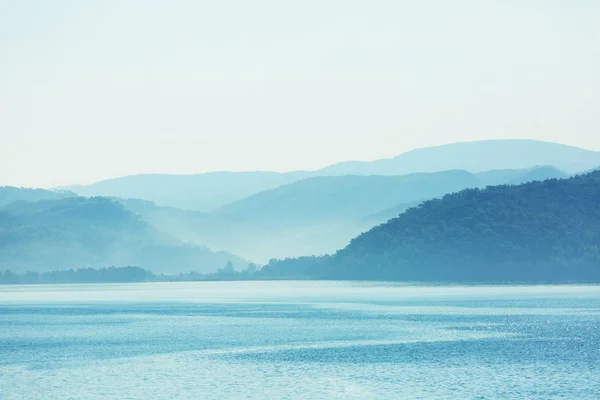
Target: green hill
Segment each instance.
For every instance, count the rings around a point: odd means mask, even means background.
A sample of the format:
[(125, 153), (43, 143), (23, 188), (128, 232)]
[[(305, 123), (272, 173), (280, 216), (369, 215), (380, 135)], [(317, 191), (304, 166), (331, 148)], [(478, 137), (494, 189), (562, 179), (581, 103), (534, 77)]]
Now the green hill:
[(469, 189), (426, 202), (377, 227), (353, 239), (349, 245), (332, 256), (272, 261), (263, 271), (269, 276), (297, 276), (338, 279), (372, 279), (493, 282), (504, 281), (546, 282), (585, 281), (600, 282), (600, 171), (567, 179), (528, 183), (517, 186), (496, 186), (483, 189)]

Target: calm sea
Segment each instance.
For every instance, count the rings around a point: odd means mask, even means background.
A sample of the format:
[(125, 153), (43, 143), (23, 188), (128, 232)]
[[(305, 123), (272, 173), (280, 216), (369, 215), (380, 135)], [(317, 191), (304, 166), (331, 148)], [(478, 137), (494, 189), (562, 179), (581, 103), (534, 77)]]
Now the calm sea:
[(0, 399), (464, 399), (600, 399), (600, 286), (427, 286), (383, 283), (339, 282), (204, 282), (196, 283), (0, 286)]

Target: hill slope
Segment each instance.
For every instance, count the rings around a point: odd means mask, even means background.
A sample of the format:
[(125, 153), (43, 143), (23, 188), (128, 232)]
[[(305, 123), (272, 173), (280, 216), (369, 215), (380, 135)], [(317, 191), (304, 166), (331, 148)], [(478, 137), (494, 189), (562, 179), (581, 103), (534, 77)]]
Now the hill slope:
[(455, 281), (549, 281), (553, 282), (574, 281), (600, 281), (600, 171), (567, 179), (528, 183), (518, 186), (497, 186), (484, 189), (470, 189), (435, 200), (428, 201), (353, 239), (349, 245), (332, 256), (279, 261), (272, 263), (264, 269), (266, 274), (332, 278)]
[(187, 210), (208, 211), (264, 190), (268, 190), (304, 177), (302, 172), (293, 173), (259, 172), (216, 172), (192, 175), (179, 175), (157, 174), (127, 176), (101, 181), (90, 185), (67, 187), (81, 196), (91, 197), (95, 196), (142, 199), (152, 201), (159, 205), (173, 207)]
[[(326, 254), (346, 246), (354, 236), (390, 219), (397, 216), (407, 208), (429, 199), (471, 187), (481, 187), (486, 186), (490, 173), (483, 177), (463, 171), (447, 171), (439, 173), (398, 176), (350, 176), (309, 178), (260, 193), (223, 207), (215, 212), (207, 213), (158, 206), (151, 202), (133, 199), (119, 201), (156, 228), (180, 240), (205, 245), (213, 249), (231, 251), (257, 262), (264, 262), (274, 257), (289, 257), (307, 254)], [(501, 171), (493, 176), (494, 181), (507, 182), (525, 176), (542, 174), (530, 169)]]
[(254, 195), (218, 209), (218, 213), (254, 221), (263, 225), (276, 227), (310, 225), (320, 221), (349, 220), (356, 220), (371, 214), (403, 203), (432, 198), (466, 188), (479, 186), (480, 182), (475, 175), (465, 171), (447, 171), (433, 174), (414, 174), (399, 176), (345, 176), (309, 178)]
[(111, 265), (138, 265), (160, 272), (170, 272), (196, 270), (213, 271), (225, 265), (229, 259), (242, 268), (245, 263), (240, 259), (227, 253), (214, 253), (207, 249), (199, 246), (185, 245), (145, 223), (139, 216), (106, 198), (87, 198), (73, 197), (64, 199), (33, 202), (15, 202), (0, 208), (0, 269), (10, 269), (16, 272), (23, 270), (47, 270), (93, 266), (100, 267)]
[(260, 262), (262, 256), (266, 259), (277, 253), (278, 248), (270, 232), (249, 221), (218, 214), (184, 210), (170, 207), (159, 206), (152, 202), (138, 199), (114, 199), (127, 208), (140, 215), (153, 227), (181, 241), (206, 246), (214, 250), (229, 251), (242, 256), (250, 260)]
[(265, 262), (271, 258), (297, 256), (304, 254), (326, 254), (347, 245), (350, 239), (358, 234), (387, 219), (363, 219), (368, 215), (395, 205), (400, 201), (422, 200), (470, 187), (477, 186), (479, 182), (475, 176), (463, 171), (449, 171), (437, 174), (417, 174), (402, 177), (366, 176), (325, 177), (309, 178), (254, 195), (210, 213), (205, 213), (158, 206), (153, 203), (135, 199), (117, 200), (140, 216), (154, 227), (180, 240), (205, 245), (213, 249), (230, 251), (257, 262)]
[(368, 175), (372, 174), (383, 175), (398, 175), (419, 172), (433, 172), (458, 169), (474, 172), (482, 172), (492, 170), (517, 169), (523, 169), (541, 165), (549, 165), (569, 173), (576, 173), (591, 169), (600, 165), (600, 153), (579, 148), (555, 143), (515, 139), (513, 140), (492, 140), (473, 142), (457, 143), (413, 150), (389, 159), (384, 159), (371, 162), (348, 162), (336, 164), (318, 171), (324, 175), (344, 175), (351, 174)]
[(53, 191), (41, 189), (22, 188), (7, 186), (0, 186), (0, 207), (17, 201), (33, 202), (43, 200), (53, 200), (76, 196), (76, 193), (65, 191)]
[[(158, 205), (207, 212), (264, 191), (311, 177), (350, 175), (403, 175), (415, 173), (428, 173), (455, 170), (463, 170), (475, 173), (493, 170), (527, 169), (540, 165), (548, 165), (570, 173), (580, 172), (600, 166), (600, 153), (558, 144), (525, 140), (496, 140), (467, 143), (460, 143), (414, 150), (390, 159), (384, 159), (371, 162), (348, 162), (336, 164), (316, 171), (301, 171), (285, 173), (269, 172), (217, 172), (193, 175), (141, 175), (129, 176), (102, 181), (91, 185), (66, 187), (81, 196), (100, 196), (126, 198), (137, 198), (153, 201)], [(508, 182), (503, 179), (492, 183)]]

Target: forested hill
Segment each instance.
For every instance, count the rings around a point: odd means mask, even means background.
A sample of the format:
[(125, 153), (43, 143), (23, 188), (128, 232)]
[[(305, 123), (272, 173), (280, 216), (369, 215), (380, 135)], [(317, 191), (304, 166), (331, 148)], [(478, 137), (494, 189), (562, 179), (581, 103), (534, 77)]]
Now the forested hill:
[(67, 191), (51, 191), (42, 189), (22, 188), (6, 186), (0, 186), (0, 207), (17, 201), (33, 202), (45, 200), (56, 200), (71, 197), (76, 197), (75, 193)]
[(213, 252), (202, 246), (185, 244), (156, 229), (145, 222), (142, 218), (110, 199), (99, 197), (91, 198), (72, 197), (62, 199), (31, 202), (19, 201), (0, 207), (0, 270), (11, 270), (16, 273), (27, 271), (39, 272), (52, 270), (110, 265), (140, 265), (153, 271), (166, 273), (195, 271), (212, 272), (224, 266), (230, 261), (239, 269), (244, 269), (248, 263), (238, 257), (224, 252)]
[(372, 279), (493, 282), (504, 281), (541, 282), (589, 281), (600, 282), (600, 171), (561, 180), (554, 179), (515, 186), (495, 186), (484, 189), (469, 189), (426, 202), (377, 227), (353, 239), (348, 246), (332, 256), (273, 261), (263, 269), (266, 275), (340, 279)]

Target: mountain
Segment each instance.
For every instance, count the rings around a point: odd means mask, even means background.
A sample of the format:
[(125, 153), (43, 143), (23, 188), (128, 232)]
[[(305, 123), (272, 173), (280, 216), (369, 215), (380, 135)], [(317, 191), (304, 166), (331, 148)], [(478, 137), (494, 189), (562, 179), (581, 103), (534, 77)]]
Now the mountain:
[(372, 227), (375, 223), (362, 220), (365, 216), (405, 201), (422, 200), (478, 185), (478, 179), (473, 175), (463, 171), (449, 171), (437, 174), (417, 174), (402, 177), (368, 176), (320, 177), (306, 179), (259, 193), (209, 213), (182, 210), (169, 207), (162, 207), (150, 202), (137, 199), (118, 199), (125, 207), (142, 216), (151, 226), (180, 240), (205, 245), (214, 250), (228, 250), (257, 262), (266, 262), (269, 258), (296, 256), (303, 254), (324, 254), (345, 246), (351, 238)]
[(67, 191), (51, 191), (42, 189), (22, 188), (6, 186), (0, 186), (0, 207), (17, 201), (33, 202), (43, 200), (53, 200), (76, 196), (75, 193)]
[(1, 242), (6, 246), (0, 246), (0, 261), (16, 268), (25, 267), (45, 269), (48, 263), (52, 269), (75, 266), (138, 265), (160, 272), (181, 271), (200, 269), (209, 272), (221, 267), (231, 258), (237, 268), (244, 268), (245, 262), (227, 252), (232, 252), (257, 262), (265, 262), (272, 257), (281, 258), (312, 254), (326, 254), (346, 246), (352, 238), (424, 201), (467, 188), (484, 187), (491, 182), (506, 183), (565, 175), (561, 171), (547, 167), (537, 167), (532, 169), (492, 171), (476, 174), (463, 171), (451, 171), (393, 176), (339, 176), (306, 178), (252, 195), (211, 212), (192, 211), (160, 206), (150, 201), (135, 199), (77, 199), (72, 192), (55, 192), (38, 189), (0, 188)]
[(239, 268), (245, 268), (246, 262), (228, 253), (215, 253), (204, 247), (185, 244), (157, 230), (145, 222), (137, 215), (109, 199), (97, 197), (91, 198), (72, 197), (63, 199), (32, 202), (15, 202), (0, 208), (0, 269), (9, 269), (13, 271), (32, 270), (40, 271), (84, 267), (101, 267), (111, 265), (139, 265), (157, 272), (176, 272), (193, 270), (210, 272), (222, 267), (230, 260)]
[(538, 282), (600, 282), (600, 171), (561, 180), (554, 179), (513, 186), (506, 185), (489, 187), (485, 189), (469, 189), (426, 202), (377, 227), (353, 239), (348, 246), (331, 256), (272, 261), (262, 272), (271, 276), (308, 276), (313, 278), (352, 279), (371, 279), (496, 282), (507, 281)]
[[(568, 174), (553, 167), (545, 166), (540, 166), (527, 169), (511, 170), (494, 170), (474, 174), (478, 180), (478, 185), (472, 187), (484, 188), (490, 186), (506, 184), (515, 185), (535, 181), (542, 181), (550, 179), (561, 179), (569, 177)], [(425, 200), (429, 200), (433, 198), (424, 198), (422, 199), (398, 204), (395, 206), (370, 215), (363, 220), (366, 224), (371, 223), (373, 226), (396, 217), (408, 209), (417, 206)]]
[(264, 190), (270, 189), (303, 178), (306, 174), (302, 172), (284, 173), (257, 171), (259, 172), (215, 172), (192, 175), (178, 175), (158, 174), (138, 175), (128, 176), (101, 181), (90, 185), (82, 185), (65, 187), (81, 196), (90, 197), (96, 196), (126, 198), (134, 198), (154, 201), (157, 205), (179, 208), (185, 210), (208, 211)]
[(319, 171), (323, 175), (346, 175), (350, 174), (367, 175), (399, 175), (420, 172), (434, 172), (459, 169), (476, 173), (493, 170), (524, 169), (542, 165), (549, 165), (569, 173), (576, 173), (591, 169), (600, 165), (600, 153), (575, 147), (554, 143), (529, 140), (512, 139), (457, 143), (413, 150), (399, 155), (393, 158), (367, 162), (354, 161), (335, 164)]
[[(98, 196), (143, 199), (153, 201), (158, 205), (198, 211), (208, 212), (258, 193), (307, 178), (316, 177), (352, 175), (403, 175), (415, 173), (429, 173), (453, 170), (463, 170), (474, 173), (496, 170), (511, 170), (528, 169), (537, 166), (552, 166), (569, 174), (584, 171), (600, 165), (600, 153), (560, 144), (525, 140), (492, 140), (477, 142), (460, 143), (414, 150), (399, 155), (393, 158), (367, 162), (344, 162), (315, 171), (299, 171), (286, 173), (268, 172), (216, 172), (193, 175), (137, 175), (111, 179), (88, 185), (65, 187), (81, 196)], [(503, 178), (496, 181), (490, 180), (488, 184), (495, 184), (509, 182)]]
[(323, 221), (350, 220), (354, 221), (376, 212), (392, 207), (398, 204), (437, 197), (469, 187), (477, 187), (480, 183), (475, 175), (465, 171), (447, 171), (431, 174), (414, 174), (399, 176), (351, 176), (319, 177), (309, 178), (256, 194), (218, 209), (217, 213), (251, 221), (267, 227), (297, 227), (305, 225), (312, 225)]
[(570, 177), (568, 174), (554, 167), (548, 166), (542, 166), (523, 171), (521, 174), (520, 174), (507, 182), (512, 185), (518, 185), (523, 183), (527, 183), (537, 181), (542, 181), (552, 179), (562, 179)]
[(393, 218), (397, 217), (404, 212), (409, 209), (417, 206), (424, 201), (428, 200), (430, 199), (422, 199), (398, 204), (394, 206), (377, 212), (372, 214), (368, 215), (361, 220), (366, 225), (374, 226), (387, 221)]
[(195, 211), (183, 210), (176, 208), (159, 206), (152, 202), (138, 199), (114, 199), (125, 207), (139, 215), (153, 227), (181, 241), (207, 246), (213, 250), (230, 251), (253, 261), (261, 261), (263, 256), (267, 259), (273, 254), (277, 254), (277, 248), (270, 232), (255, 224), (242, 218), (235, 218), (225, 215)]
[(468, 188), (484, 187), (495, 184), (516, 184), (539, 180), (568, 177), (565, 173), (553, 167), (536, 167), (528, 169), (492, 171), (476, 174), (461, 170), (455, 170), (432, 173), (418, 173), (394, 176), (371, 175), (367, 176), (355, 175), (333, 176), (308, 178), (259, 193), (220, 208), (213, 213), (254, 222), (266, 226), (312, 225), (321, 221), (356, 220), (395, 208), (402, 212), (407, 204), (415, 205), (423, 201)]
[[(115, 199), (140, 216), (152, 226), (182, 241), (205, 245), (214, 250), (227, 250), (257, 262), (265, 262), (271, 258), (291, 257), (306, 254), (326, 254), (346, 246), (353, 237), (377, 225), (397, 216), (408, 208), (424, 201), (467, 188), (485, 187), (490, 179), (504, 183), (536, 175), (541, 176), (545, 167), (524, 170), (507, 170), (496, 173), (474, 174), (464, 171), (449, 171), (425, 174), (413, 174), (402, 176), (341, 176), (308, 178), (253, 195), (209, 213), (158, 206), (152, 202), (136, 199)], [(557, 176), (563, 176), (563, 172), (555, 171)]]
[(181, 241), (204, 245), (213, 250), (226, 250), (242, 256), (247, 259), (257, 262), (265, 262), (273, 257), (284, 257), (305, 254), (324, 254), (346, 245), (351, 238), (373, 225), (366, 225), (362, 228), (356, 225), (354, 221), (338, 221), (334, 223), (327, 221), (315, 222), (311, 225), (293, 225), (275, 227), (264, 225), (254, 220), (249, 220), (243, 217), (217, 213), (205, 213), (158, 206), (156, 204), (136, 199), (120, 199), (123, 205), (139, 214), (151, 225), (161, 231), (167, 233)]

